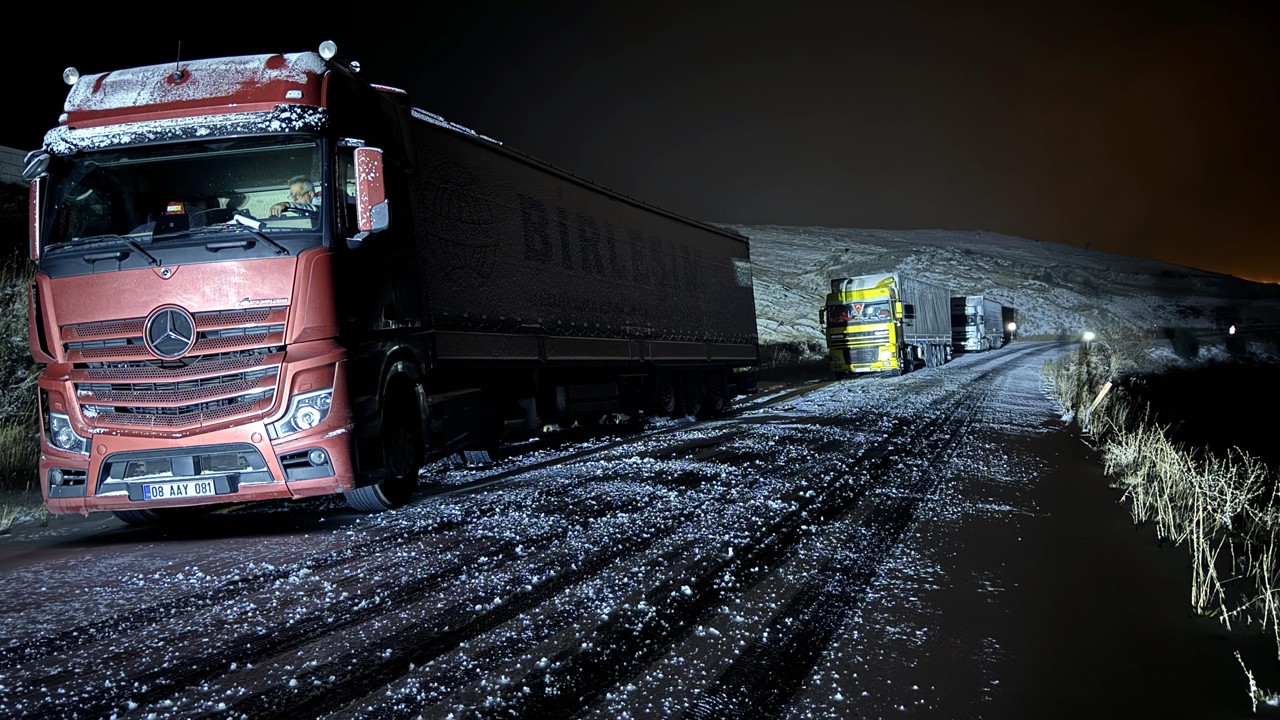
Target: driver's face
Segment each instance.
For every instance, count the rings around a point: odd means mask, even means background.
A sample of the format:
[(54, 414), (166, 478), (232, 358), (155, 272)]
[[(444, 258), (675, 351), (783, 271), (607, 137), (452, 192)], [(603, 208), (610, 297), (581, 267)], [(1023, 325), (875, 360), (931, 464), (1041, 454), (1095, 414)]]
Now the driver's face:
[(290, 196), (293, 201), (305, 203), (310, 201), (314, 194), (313, 189), (307, 185), (302, 183), (298, 183), (290, 186)]

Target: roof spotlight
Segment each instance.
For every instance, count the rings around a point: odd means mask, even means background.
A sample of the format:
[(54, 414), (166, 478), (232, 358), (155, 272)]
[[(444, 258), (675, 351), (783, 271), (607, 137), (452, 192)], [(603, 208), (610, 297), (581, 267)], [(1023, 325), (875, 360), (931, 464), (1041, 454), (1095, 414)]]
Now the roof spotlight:
[(336, 54), (337, 48), (335, 43), (330, 40), (325, 40), (319, 46), (318, 51), (322, 58), (326, 60), (332, 59)]
[(80, 79), (80, 72), (74, 67), (68, 67), (63, 71), (62, 76), (63, 81), (68, 85), (73, 85)]

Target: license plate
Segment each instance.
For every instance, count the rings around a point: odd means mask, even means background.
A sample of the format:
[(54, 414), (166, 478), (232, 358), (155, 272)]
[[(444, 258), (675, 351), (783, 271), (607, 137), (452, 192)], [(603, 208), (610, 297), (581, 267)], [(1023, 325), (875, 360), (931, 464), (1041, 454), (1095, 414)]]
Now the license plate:
[(156, 500), (216, 495), (215, 483), (211, 480), (194, 481), (146, 484), (142, 485), (143, 500)]

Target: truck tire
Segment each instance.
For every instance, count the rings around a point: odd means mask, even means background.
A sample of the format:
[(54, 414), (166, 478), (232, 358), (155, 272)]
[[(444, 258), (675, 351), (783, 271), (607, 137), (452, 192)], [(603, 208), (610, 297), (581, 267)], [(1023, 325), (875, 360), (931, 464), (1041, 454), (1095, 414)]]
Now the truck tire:
[(663, 372), (656, 375), (654, 388), (656, 411), (660, 416), (670, 418), (675, 416), (678, 400), (674, 382), (671, 374)]
[(685, 415), (689, 417), (701, 417), (704, 408), (705, 390), (701, 375), (691, 371), (684, 376), (682, 386), (682, 398)]
[(704, 411), (707, 417), (711, 418), (723, 416), (728, 410), (730, 405), (730, 397), (727, 382), (722, 372), (713, 372), (708, 375), (706, 383), (706, 399), (704, 403)]
[(383, 419), (380, 442), (382, 453), (381, 480), (373, 484), (362, 486), (344, 494), (350, 506), (357, 511), (375, 513), (396, 509), (408, 502), (417, 484), (418, 474), (423, 464), (423, 448), (416, 390), (411, 386), (400, 384), (397, 389), (389, 391)]
[(160, 523), (160, 516), (153, 510), (127, 510), (123, 511), (113, 511), (113, 515), (120, 520), (133, 527), (149, 527), (154, 526)]

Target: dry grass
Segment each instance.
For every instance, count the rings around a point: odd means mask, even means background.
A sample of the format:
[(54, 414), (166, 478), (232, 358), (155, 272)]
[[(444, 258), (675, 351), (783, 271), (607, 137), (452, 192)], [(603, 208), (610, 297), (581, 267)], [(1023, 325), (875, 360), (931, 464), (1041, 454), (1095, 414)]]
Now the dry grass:
[(23, 256), (11, 255), (0, 260), (0, 372), (6, 379), (5, 387), (0, 387), (0, 531), (6, 530), (17, 520), (40, 516), (42, 509), (39, 488), (35, 484), (38, 465), (38, 420), (36, 412), (36, 383), (38, 368), (31, 357), (27, 337), (27, 287), (32, 275), (32, 264)]
[[(1150, 410), (1122, 392), (1107, 392), (1113, 382), (1128, 374), (1160, 369), (1151, 367), (1149, 349), (1129, 338), (1105, 338), (1059, 361), (1043, 368), (1067, 414), (1098, 444), (1107, 473), (1128, 503), (1135, 524), (1153, 523), (1159, 538), (1186, 548), (1191, 557), (1192, 576), (1188, 602), (1196, 613), (1217, 618), (1229, 629), (1255, 627), (1272, 638), (1280, 659), (1280, 495), (1280, 472), (1236, 448), (1223, 457), (1194, 451), (1169, 440), (1168, 429), (1152, 421)], [(1237, 655), (1249, 681), (1250, 699), (1256, 712), (1258, 702), (1277, 704), (1280, 694), (1259, 689), (1253, 673)]]
[(47, 513), (42, 505), (42, 495), (37, 485), (39, 448), (37, 434), (38, 425), (35, 421), (33, 413), (31, 418), (19, 418), (0, 421), (0, 532), (6, 532), (18, 521), (42, 519)]

